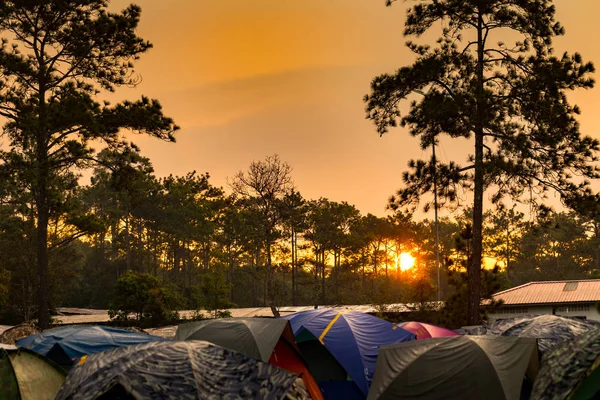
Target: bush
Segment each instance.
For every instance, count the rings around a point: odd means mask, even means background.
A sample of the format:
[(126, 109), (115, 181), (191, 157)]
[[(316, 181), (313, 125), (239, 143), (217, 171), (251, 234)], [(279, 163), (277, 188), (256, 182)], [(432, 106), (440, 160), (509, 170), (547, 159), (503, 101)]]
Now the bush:
[(176, 310), (180, 308), (184, 302), (176, 288), (149, 274), (138, 274), (131, 272), (127, 272), (118, 279), (115, 296), (109, 304), (109, 317), (117, 322), (126, 323), (130, 321), (130, 317), (133, 313), (134, 319), (139, 326), (162, 326), (176, 323), (179, 319), (179, 315)]
[(225, 309), (235, 306), (236, 305), (229, 300), (229, 293), (231, 288), (231, 284), (227, 283), (223, 274), (216, 271), (214, 271), (202, 277), (202, 283), (203, 303), (204, 307), (210, 314), (214, 318), (223, 318), (230, 317), (231, 313)]

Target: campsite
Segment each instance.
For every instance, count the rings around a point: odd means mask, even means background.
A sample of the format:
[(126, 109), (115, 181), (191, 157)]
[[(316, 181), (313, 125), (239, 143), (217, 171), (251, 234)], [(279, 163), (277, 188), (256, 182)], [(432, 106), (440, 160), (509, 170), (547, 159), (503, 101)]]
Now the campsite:
[(479, 326), (475, 335), (467, 333), (470, 327), (455, 331), (416, 321), (393, 323), (359, 311), (330, 308), (321, 308), (290, 313), (282, 317), (241, 317), (206, 319), (150, 331), (162, 332), (164, 336), (155, 336), (143, 331), (84, 324), (59, 326), (20, 338), (12, 345), (3, 343), (0, 355), (0, 368), (4, 377), (0, 397), (10, 399), (144, 399), (148, 398), (181, 399), (233, 398), (256, 399), (357, 399), (491, 399), (506, 400), (529, 399), (598, 399), (600, 394), (600, 324), (550, 315), (513, 318)]
[(599, 0), (0, 0), (0, 400), (190, 399), (345, 400), (600, 400), (600, 93), (597, 85)]

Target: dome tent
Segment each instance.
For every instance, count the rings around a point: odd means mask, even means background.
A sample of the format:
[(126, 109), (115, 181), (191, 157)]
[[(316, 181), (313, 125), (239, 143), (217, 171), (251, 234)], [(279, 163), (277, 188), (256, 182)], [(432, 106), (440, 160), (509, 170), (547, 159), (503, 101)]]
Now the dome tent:
[(588, 400), (600, 398), (600, 328), (596, 328), (580, 335), (571, 340), (565, 341), (548, 351), (542, 359), (539, 373), (534, 383), (531, 399), (542, 399), (549, 398), (557, 400), (569, 399), (578, 400)]
[(245, 355), (280, 367), (301, 376), (312, 398), (316, 400), (323, 399), (319, 387), (308, 370), (297, 347), (289, 321), (284, 319), (268, 318), (226, 318), (224, 319), (213, 319), (188, 323), (179, 325), (175, 336), (176, 340), (203, 340), (230, 349), (237, 351)]
[(537, 373), (538, 359), (536, 340), (532, 338), (477, 336), (456, 336), (452, 337), (435, 338), (392, 345), (382, 347), (377, 362), (375, 376), (367, 399), (371, 400), (403, 399), (456, 400), (516, 400), (520, 398), (522, 386), (526, 375), (533, 379)]
[(0, 345), (0, 399), (46, 400), (50, 400), (54, 399), (65, 379), (66, 374), (63, 370), (44, 357), (30, 350), (8, 345)]
[(561, 342), (575, 338), (577, 336), (594, 328), (595, 326), (585, 321), (553, 315), (538, 315), (534, 316), (517, 317), (499, 320), (492, 323), (487, 329), (486, 335), (503, 336), (509, 336), (530, 337), (538, 339), (538, 346), (539, 350), (542, 355), (549, 350)]
[[(380, 345), (398, 343), (415, 339), (415, 335), (388, 322), (371, 315), (356, 311), (339, 312), (330, 308), (323, 308), (296, 313), (281, 317), (290, 321), (297, 343), (308, 364), (309, 369), (319, 384), (326, 398), (365, 398), (369, 390)], [(326, 371), (322, 366), (327, 365)], [(334, 375), (327, 376), (320, 373)]]
[(89, 356), (72, 369), (56, 398), (57, 400), (130, 399), (205, 399), (210, 398), (275, 399), (310, 399), (308, 393), (301, 379), (287, 371), (222, 347), (203, 341), (180, 341), (178, 342), (155, 342), (123, 347)]
[(435, 325), (414, 321), (405, 322), (399, 323), (396, 325), (416, 335), (417, 340), (427, 339), (437, 337), (443, 337), (458, 336), (459, 334), (453, 331)]

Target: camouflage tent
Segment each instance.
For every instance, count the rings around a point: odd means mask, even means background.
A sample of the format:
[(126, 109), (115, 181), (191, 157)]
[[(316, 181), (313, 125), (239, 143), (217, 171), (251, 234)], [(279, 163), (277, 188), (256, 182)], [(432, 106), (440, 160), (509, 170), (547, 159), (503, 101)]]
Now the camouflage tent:
[(310, 399), (302, 380), (298, 376), (271, 365), (245, 356), (240, 353), (203, 341), (181, 341), (179, 342), (156, 342), (124, 347), (89, 356), (72, 370), (57, 396), (57, 400), (76, 399), (210, 399), (232, 399), (236, 398), (259, 399)]
[(581, 320), (577, 320), (553, 315), (539, 315), (535, 316), (518, 317), (500, 320), (493, 323), (488, 327), (486, 334), (498, 336), (509, 336), (532, 337), (538, 339), (538, 345), (540, 353), (543, 354), (554, 346), (563, 341), (571, 339), (594, 328), (594, 325)]
[(8, 345), (0, 345), (0, 400), (15, 400), (19, 399), (30, 400), (49, 400), (54, 399), (65, 379), (65, 372), (50, 361), (32, 351)]
[(31, 324), (22, 324), (16, 326), (10, 327), (2, 332), (0, 335), (0, 343), (5, 344), (15, 345), (18, 340), (33, 334), (36, 334), (40, 332), (38, 328)]
[(596, 328), (561, 344), (549, 351), (542, 359), (541, 367), (538, 376), (535, 381), (531, 399), (549, 399), (560, 400), (564, 399), (581, 400), (600, 399), (600, 329)]

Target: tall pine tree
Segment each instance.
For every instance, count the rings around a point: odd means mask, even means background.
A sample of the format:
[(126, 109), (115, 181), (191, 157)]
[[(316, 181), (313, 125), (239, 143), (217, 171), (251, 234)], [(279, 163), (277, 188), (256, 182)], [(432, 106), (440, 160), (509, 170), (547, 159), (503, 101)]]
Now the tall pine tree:
[[(594, 82), (589, 76), (594, 70), (592, 64), (584, 63), (580, 54), (555, 56), (552, 45), (553, 38), (564, 34), (564, 29), (555, 19), (555, 8), (549, 0), (416, 0), (407, 12), (404, 35), (418, 37), (438, 26), (442, 27), (441, 36), (434, 46), (406, 43), (416, 56), (415, 64), (400, 69), (394, 74), (384, 74), (373, 80), (370, 94), (365, 97), (368, 118), (374, 121), (380, 135), (398, 124), (408, 127), (411, 135), (419, 137), (422, 149), (427, 149), (437, 142), (440, 135), (471, 140), (473, 148), (465, 163), (412, 160), (403, 177), (405, 185), (392, 200), (400, 206), (414, 205), (424, 193), (432, 192), (437, 175), (438, 196), (445, 201), (455, 201), (459, 189), (473, 190), (473, 224), (472, 261), (468, 269), (469, 300), (468, 323), (476, 325), (479, 321), (482, 251), (482, 221), (485, 190), (493, 192), (492, 201), (496, 202), (506, 197), (529, 200), (537, 193), (543, 198), (550, 189), (557, 191), (565, 201), (582, 194), (589, 195), (588, 178), (598, 178), (598, 170), (593, 164), (597, 159), (598, 141), (581, 136), (576, 117), (580, 110), (567, 101), (567, 91), (579, 88), (591, 88)], [(411, 102), (408, 114), (400, 116), (399, 104), (408, 98)], [(499, 40), (516, 37), (516, 41), (509, 44)]]
[(133, 62), (152, 45), (135, 34), (142, 10), (133, 4), (119, 13), (107, 12), (108, 0), (6, 0), (0, 4), (0, 33), (3, 37), (0, 52), (0, 114), (6, 121), (2, 134), (9, 139), (9, 151), (1, 153), (2, 161), (12, 167), (26, 170), (27, 184), (34, 196), (36, 211), (38, 284), (39, 288), (38, 320), (41, 327), (46, 328), (49, 322), (48, 301), (48, 222), (51, 215), (60, 206), (59, 181), (94, 162), (96, 153), (90, 143), (102, 143), (116, 149), (130, 146), (120, 133), (123, 128), (140, 133), (148, 133), (164, 140), (174, 141), (173, 133), (177, 128), (171, 119), (163, 116), (159, 102), (145, 98), (134, 102), (128, 101), (113, 105), (96, 101), (101, 90), (112, 91), (123, 85), (135, 85), (139, 80), (133, 69)]

